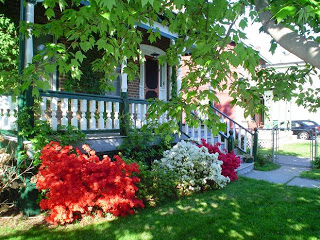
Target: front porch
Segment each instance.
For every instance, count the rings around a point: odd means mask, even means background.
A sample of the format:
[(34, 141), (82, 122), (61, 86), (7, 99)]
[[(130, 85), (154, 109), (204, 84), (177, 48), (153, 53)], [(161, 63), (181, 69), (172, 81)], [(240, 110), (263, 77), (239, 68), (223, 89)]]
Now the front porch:
[[(54, 131), (58, 130), (62, 126), (73, 126), (86, 134), (85, 142), (98, 152), (108, 152), (117, 150), (130, 129), (139, 129), (147, 123), (147, 114), (149, 106), (152, 102), (142, 99), (128, 98), (126, 94), (123, 97), (113, 96), (55, 91), (48, 91), (44, 92), (40, 92), (39, 105), (39, 111), (33, 116), (37, 119), (48, 122)], [(220, 121), (226, 124), (226, 131), (213, 134), (212, 128), (204, 125), (199, 117), (198, 119), (199, 123), (197, 127), (188, 126), (183, 118), (180, 130), (180, 136), (176, 140), (189, 138), (199, 142), (203, 139), (212, 144), (221, 143), (220, 149), (238, 148), (240, 152), (254, 154), (254, 134), (212, 106), (214, 113), (219, 116)], [(0, 97), (0, 131), (5, 137), (10, 136), (10, 140), (17, 141), (17, 122), (18, 109), (17, 104), (9, 95)], [(158, 117), (158, 123), (163, 123), (171, 118), (165, 114)], [(235, 146), (228, 146), (231, 139)], [(24, 144), (28, 144), (27, 140)]]

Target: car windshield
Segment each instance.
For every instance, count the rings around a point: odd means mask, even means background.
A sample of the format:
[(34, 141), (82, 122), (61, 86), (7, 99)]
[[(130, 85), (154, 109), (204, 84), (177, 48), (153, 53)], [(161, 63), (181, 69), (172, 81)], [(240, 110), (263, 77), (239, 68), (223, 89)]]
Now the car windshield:
[(310, 126), (317, 126), (317, 124), (313, 122), (305, 121), (301, 122), (305, 125)]

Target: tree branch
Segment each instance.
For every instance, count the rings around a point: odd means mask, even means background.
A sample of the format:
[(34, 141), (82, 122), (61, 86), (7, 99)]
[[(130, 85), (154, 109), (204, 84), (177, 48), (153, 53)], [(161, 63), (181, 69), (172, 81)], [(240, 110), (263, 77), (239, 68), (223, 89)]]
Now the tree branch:
[(306, 62), (319, 69), (320, 69), (320, 44), (314, 41), (308, 39), (300, 35), (288, 28), (281, 24), (277, 24), (272, 18), (273, 16), (270, 12), (265, 10), (266, 7), (270, 5), (268, 0), (255, 0), (255, 7), (259, 14), (260, 20), (266, 33), (267, 33), (280, 45), (285, 49), (300, 58)]

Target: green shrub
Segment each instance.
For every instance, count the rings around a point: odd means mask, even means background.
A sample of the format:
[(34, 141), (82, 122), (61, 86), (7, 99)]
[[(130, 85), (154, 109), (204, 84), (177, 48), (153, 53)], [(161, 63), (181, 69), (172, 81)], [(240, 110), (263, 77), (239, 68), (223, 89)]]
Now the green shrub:
[(143, 132), (135, 130), (129, 134), (124, 140), (123, 144), (119, 148), (123, 155), (127, 158), (139, 163), (143, 163), (147, 165), (150, 169), (153, 161), (156, 159), (160, 159), (163, 155), (163, 151), (170, 149), (170, 144), (171, 143), (160, 137), (156, 137), (151, 130), (147, 130)]
[[(178, 192), (176, 187), (177, 185), (177, 176), (174, 172), (170, 171), (166, 171), (163, 169), (155, 165), (149, 166), (142, 162), (138, 162), (140, 172), (136, 176), (140, 178), (140, 182), (137, 185), (139, 190), (137, 192), (137, 197), (144, 202), (145, 206), (155, 206), (173, 199), (178, 199)], [(134, 162), (134, 160), (122, 158), (128, 164)]]
[(256, 157), (256, 163), (261, 166), (265, 166), (264, 165), (269, 163), (272, 162), (272, 155), (267, 153), (262, 153), (258, 151), (258, 153)]
[(320, 157), (316, 157), (314, 161), (312, 161), (312, 167), (315, 169), (320, 169)]

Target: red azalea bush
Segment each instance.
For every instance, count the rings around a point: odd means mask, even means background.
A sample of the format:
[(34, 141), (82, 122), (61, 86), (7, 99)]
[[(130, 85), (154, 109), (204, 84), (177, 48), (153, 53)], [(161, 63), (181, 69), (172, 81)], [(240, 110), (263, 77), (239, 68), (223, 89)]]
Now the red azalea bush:
[(86, 144), (83, 148), (88, 154), (82, 154), (79, 149), (71, 146), (60, 146), (58, 142), (51, 142), (42, 149), (40, 158), (42, 162), (37, 175), (37, 186), (39, 190), (45, 192), (44, 198), (40, 202), (40, 206), (42, 210), (49, 210), (49, 214), (46, 220), (50, 223), (55, 224), (62, 224), (69, 223), (86, 215), (92, 215), (96, 214), (101, 215), (105, 213), (110, 213), (116, 216), (123, 216), (134, 213), (134, 208), (143, 208), (144, 206), (141, 200), (137, 199), (135, 194), (138, 189), (136, 185), (140, 179), (131, 175), (134, 173), (139, 173), (139, 168), (136, 163), (126, 164), (119, 156), (115, 156), (115, 162), (105, 155), (101, 161), (95, 154)]
[(210, 154), (211, 153), (219, 153), (218, 160), (219, 160), (223, 161), (221, 174), (226, 177), (230, 177), (230, 181), (234, 181), (238, 179), (238, 178), (237, 174), (235, 170), (240, 166), (240, 157), (236, 156), (232, 150), (229, 154), (225, 149), (225, 153), (221, 152), (219, 148), (219, 146), (222, 144), (218, 143), (214, 145), (208, 143), (203, 139), (202, 138), (201, 143), (198, 147), (202, 147), (203, 146), (207, 148)]

